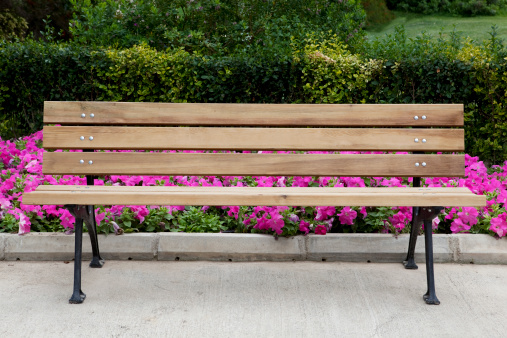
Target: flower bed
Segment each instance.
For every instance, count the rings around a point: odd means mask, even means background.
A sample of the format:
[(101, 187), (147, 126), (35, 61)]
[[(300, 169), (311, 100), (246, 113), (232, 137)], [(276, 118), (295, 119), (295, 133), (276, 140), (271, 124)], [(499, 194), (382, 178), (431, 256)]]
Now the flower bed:
[[(398, 233), (407, 232), (412, 218), (412, 208), (402, 206), (393, 208), (387, 207), (372, 208), (363, 206), (331, 207), (303, 207), (227, 206), (218, 207), (202, 206), (101, 206), (95, 209), (99, 232), (171, 231), (200, 232), (258, 232), (284, 236), (313, 233), (323, 235), (329, 232), (387, 232)], [(72, 231), (75, 219), (63, 206), (27, 206), (22, 203), (22, 193), (31, 191), (42, 184), (86, 185), (86, 178), (78, 176), (51, 176), (42, 174), (42, 157), (45, 150), (41, 148), (42, 130), (19, 140), (0, 140), (0, 232), (15, 232), (22, 234), (32, 231)], [(459, 186), (467, 187), (475, 193), (487, 195), (487, 206), (480, 209), (470, 207), (456, 208), (447, 206), (433, 222), (434, 232), (455, 233), (465, 232), (474, 233), (487, 233), (501, 238), (507, 235), (507, 214), (505, 206), (507, 199), (507, 162), (502, 166), (495, 165), (488, 169), (478, 158), (466, 155), (466, 176), (462, 178), (422, 178), (422, 185), (429, 187)], [(95, 185), (137, 185), (238, 186), (330, 186), (343, 187), (386, 186), (410, 186), (412, 178), (356, 177), (294, 177), (180, 176), (112, 176), (95, 179)]]

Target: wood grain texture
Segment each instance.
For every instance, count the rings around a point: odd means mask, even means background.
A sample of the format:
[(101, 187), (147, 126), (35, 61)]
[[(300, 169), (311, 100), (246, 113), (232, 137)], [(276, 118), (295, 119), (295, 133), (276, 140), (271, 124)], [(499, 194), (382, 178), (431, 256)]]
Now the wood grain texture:
[[(486, 196), (478, 196), (469, 191), (451, 188), (392, 188), (388, 191), (381, 188), (321, 188), (319, 192), (311, 188), (267, 188), (239, 187), (226, 189), (218, 187), (197, 187), (185, 190), (180, 187), (152, 187), (148, 190), (144, 187), (122, 187), (112, 186), (108, 187), (80, 186), (74, 190), (66, 188), (59, 191), (45, 186), (40, 186), (33, 192), (24, 195), (24, 204), (54, 205), (70, 204), (93, 205), (210, 205), (219, 206), (223, 205), (272, 206), (486, 206)], [(448, 189), (450, 192), (440, 193), (441, 189)]]
[(464, 151), (464, 129), (458, 129), (354, 128), (299, 128), (199, 127), (120, 127), (68, 126), (64, 127), (46, 126), (44, 130), (44, 149), (89, 149), (160, 150), (164, 149), (215, 150), (295, 150), (308, 151), (313, 150), (336, 151), (340, 150), (361, 151), (441, 151), (445, 152)]
[[(248, 175), (257, 176), (283, 175), (290, 176), (412, 176), (437, 177), (464, 176), (465, 172), (464, 155), (429, 155), (359, 154), (294, 154), (202, 153), (125, 153), (97, 152), (93, 153), (59, 152), (43, 154), (43, 173), (48, 174), (98, 175), (211, 175), (238, 176)], [(421, 163), (418, 167), (414, 163)], [(90, 166), (89, 161), (94, 162)], [(427, 165), (422, 166), (423, 162)]]
[[(394, 126), (463, 126), (463, 104), (457, 104), (232, 104), (200, 103), (151, 103), (129, 102), (65, 102), (45, 101), (44, 106), (44, 123), (51, 124), (83, 124), (128, 125), (132, 124), (141, 125), (192, 125), (269, 126)], [(83, 119), (80, 114), (86, 114)], [(413, 118), (418, 115), (417, 121)], [(423, 114), (427, 119), (422, 119)]]

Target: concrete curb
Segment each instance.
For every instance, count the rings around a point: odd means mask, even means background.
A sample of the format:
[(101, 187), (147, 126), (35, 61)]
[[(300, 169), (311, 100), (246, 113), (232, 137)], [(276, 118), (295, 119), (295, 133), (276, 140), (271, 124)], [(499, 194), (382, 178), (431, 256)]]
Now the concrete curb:
[[(180, 260), (243, 261), (299, 261), (304, 260), (321, 261), (378, 262), (400, 262), (405, 258), (409, 239), (408, 235), (393, 236), (388, 234), (336, 234), (299, 236), (275, 240), (274, 236), (255, 234), (207, 234), (185, 233), (140, 233), (142, 234), (108, 235), (99, 235), (99, 244), (102, 257), (107, 260)], [(505, 238), (498, 240), (489, 235), (467, 234), (443, 235), (433, 235), (435, 262), (448, 263), (507, 264), (507, 242)], [(0, 234), (0, 260), (42, 260), (46, 261), (63, 260), (72, 260), (74, 256), (74, 236), (61, 233), (31, 233), (23, 236), (12, 234)], [(416, 262), (424, 263), (424, 238), (420, 235), (416, 249)], [(88, 260), (91, 256), (88, 234), (84, 234), (83, 257)]]

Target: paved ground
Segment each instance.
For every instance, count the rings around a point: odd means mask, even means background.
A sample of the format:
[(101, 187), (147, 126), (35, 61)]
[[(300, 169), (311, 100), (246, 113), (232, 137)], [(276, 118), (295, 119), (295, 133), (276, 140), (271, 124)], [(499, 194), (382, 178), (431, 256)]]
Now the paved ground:
[(215, 262), (174, 262), (108, 261), (102, 269), (90, 269), (83, 263), (83, 291), (89, 295), (83, 304), (71, 305), (67, 302), (71, 292), (73, 265), (62, 262), (16, 262), (0, 261), (0, 337), (264, 337), (507, 337), (507, 266), (442, 264), (436, 264), (437, 294), (442, 304), (438, 306), (425, 305), (421, 296), (426, 290), (424, 264), (416, 271), (403, 269), (401, 264), (382, 263), (294, 262), (289, 263), (265, 262), (237, 263)]

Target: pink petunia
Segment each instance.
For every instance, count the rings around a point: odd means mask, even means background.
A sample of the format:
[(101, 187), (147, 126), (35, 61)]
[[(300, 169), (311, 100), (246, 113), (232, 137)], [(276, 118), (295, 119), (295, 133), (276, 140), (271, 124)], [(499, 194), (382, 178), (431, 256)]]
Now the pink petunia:
[(489, 229), (490, 230), (496, 233), (499, 237), (503, 237), (507, 235), (507, 213), (503, 213), (498, 216), (491, 219), (491, 225)]
[(315, 229), (315, 234), (320, 235), (325, 235), (327, 232), (327, 228), (323, 225), (317, 225)]
[(470, 227), (476, 224), (477, 224), (478, 221), (477, 216), (478, 218), (478, 212), (476, 208), (472, 207), (463, 207), (461, 212), (457, 213), (459, 219), (460, 219), (464, 222), (462, 223), (466, 223), (471, 226)]
[(344, 225), (353, 225), (355, 220), (357, 216), (357, 212), (349, 207), (347, 206), (342, 209), (340, 213), (338, 213), (340, 223)]

